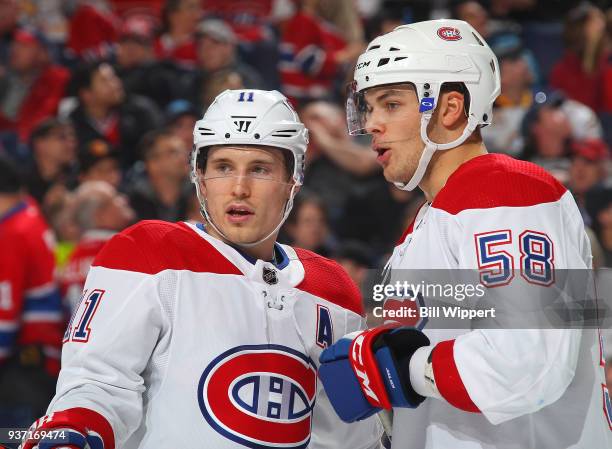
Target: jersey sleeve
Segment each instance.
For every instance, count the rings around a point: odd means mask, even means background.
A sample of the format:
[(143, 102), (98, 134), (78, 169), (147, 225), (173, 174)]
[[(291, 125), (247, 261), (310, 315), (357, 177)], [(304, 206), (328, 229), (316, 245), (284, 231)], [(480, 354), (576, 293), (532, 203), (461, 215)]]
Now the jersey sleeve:
[(14, 238), (3, 240), (3, 251), (0, 252), (0, 364), (10, 355), (13, 349), (18, 331), (23, 307), (23, 295), (26, 285), (26, 252), (24, 246)]
[[(74, 422), (105, 436), (104, 448), (120, 447), (139, 426), (143, 413), (144, 371), (158, 341), (170, 328), (160, 302), (156, 277), (150, 273), (121, 268), (120, 260), (124, 260), (127, 265), (134, 266), (133, 260), (140, 257), (143, 261), (141, 266), (146, 267), (146, 260), (142, 257), (138, 245), (129, 235), (119, 234), (112, 239), (99, 254), (88, 275), (80, 302), (65, 333), (62, 357), (62, 369), (58, 381), (57, 392), (48, 409), (48, 416), (62, 416), (65, 422)], [(88, 416), (92, 417), (90, 422), (81, 422)], [(84, 415), (83, 410), (92, 412)]]
[[(449, 218), (449, 243), (460, 267), (478, 271), (481, 282), (487, 281), (487, 299), (510, 319), (497, 329), (486, 326), (466, 333), (452, 340), (442, 341), (433, 347), (421, 348), (411, 362), (411, 379), (415, 376), (422, 378), (427, 365), (423, 361), (429, 358), (437, 389), (442, 399), (462, 410), (482, 413), (491, 423), (496, 424), (536, 411), (553, 403), (561, 397), (573, 379), (577, 363), (582, 331), (538, 324), (539, 305), (568, 287), (560, 280), (569, 268), (585, 271), (591, 264), (590, 248), (578, 209), (570, 193), (566, 192), (557, 200), (521, 207), (502, 207), (464, 211)], [(525, 329), (522, 320), (534, 319), (535, 326)], [(437, 396), (421, 386), (421, 394)]]

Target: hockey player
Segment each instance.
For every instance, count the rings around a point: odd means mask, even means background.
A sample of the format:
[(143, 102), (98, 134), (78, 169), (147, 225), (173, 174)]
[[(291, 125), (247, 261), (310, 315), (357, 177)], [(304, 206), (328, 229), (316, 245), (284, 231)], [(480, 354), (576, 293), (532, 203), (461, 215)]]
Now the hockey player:
[[(347, 101), (349, 131), (371, 133), (373, 150), (377, 152), (386, 179), (407, 190), (420, 186), (427, 199), (390, 258), (391, 277), (401, 269), (475, 270), (490, 294), (513, 284), (526, 293), (522, 306), (545, 295), (559, 269), (590, 269), (591, 251), (577, 207), (570, 193), (540, 167), (499, 154), (487, 154), (478, 129), (491, 123), (492, 104), (501, 91), (497, 59), (480, 35), (464, 21), (438, 20), (402, 26), (373, 40), (357, 62), (352, 92)], [(346, 422), (360, 420), (384, 408), (394, 407), (393, 448), (402, 449), (502, 449), (612, 448), (612, 427), (610, 395), (605, 385), (601, 345), (597, 329), (501, 329), (481, 328), (462, 331), (425, 328), (387, 326), (350, 334), (323, 352), (319, 374), (334, 408)], [(496, 304), (510, 310), (513, 304)]]
[(375, 417), (356, 426), (342, 423), (335, 414), (317, 378), (317, 361), (322, 350), (348, 331), (362, 329), (362, 307), (358, 291), (338, 264), (311, 253), (274, 242), (279, 229), (291, 209), (293, 198), (302, 182), (307, 131), (283, 95), (275, 91), (241, 90), (222, 92), (195, 126), (191, 172), (206, 224), (142, 222), (113, 237), (95, 259), (87, 279), (81, 302), (65, 334), (60, 377), (56, 394), (45, 416), (31, 428), (44, 438), (37, 443), (35, 433), (22, 447), (121, 449), (163, 447), (221, 449), (232, 448), (379, 448), (381, 429)]

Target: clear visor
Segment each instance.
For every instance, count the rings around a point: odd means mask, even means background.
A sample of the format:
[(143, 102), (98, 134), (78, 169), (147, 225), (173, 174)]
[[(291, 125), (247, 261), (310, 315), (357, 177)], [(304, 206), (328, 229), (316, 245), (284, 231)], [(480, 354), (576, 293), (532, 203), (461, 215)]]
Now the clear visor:
[(383, 125), (395, 122), (400, 122), (408, 120), (420, 120), (421, 115), (416, 113), (434, 109), (433, 99), (424, 98), (420, 105), (413, 83), (392, 84), (374, 87), (357, 92), (355, 83), (351, 83), (347, 88), (347, 94), (346, 109), (348, 130), (350, 135), (369, 134)]

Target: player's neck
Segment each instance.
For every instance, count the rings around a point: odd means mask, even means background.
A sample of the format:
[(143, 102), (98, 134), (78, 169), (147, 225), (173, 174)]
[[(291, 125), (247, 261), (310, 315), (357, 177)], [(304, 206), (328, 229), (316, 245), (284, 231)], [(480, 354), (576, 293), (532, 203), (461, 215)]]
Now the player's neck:
[(424, 193), (428, 201), (432, 202), (437, 194), (445, 185), (449, 177), (464, 163), (471, 159), (487, 153), (486, 148), (482, 142), (466, 143), (450, 150), (442, 150), (435, 153), (419, 186)]
[(270, 237), (264, 241), (252, 247), (243, 247), (225, 238), (216, 231), (211, 225), (206, 226), (206, 232), (210, 235), (225, 243), (238, 249), (243, 253), (252, 258), (267, 261), (272, 261), (274, 257), (274, 246), (276, 239), (276, 234)]

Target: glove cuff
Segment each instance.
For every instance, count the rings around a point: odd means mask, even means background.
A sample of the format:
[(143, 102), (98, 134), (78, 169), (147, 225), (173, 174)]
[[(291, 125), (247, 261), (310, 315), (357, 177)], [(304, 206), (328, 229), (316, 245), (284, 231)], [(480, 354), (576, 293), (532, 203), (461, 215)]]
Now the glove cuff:
[(389, 349), (390, 354), (398, 371), (398, 375), (404, 395), (407, 401), (411, 406), (415, 407), (422, 403), (426, 398), (415, 390), (410, 380), (410, 362), (414, 354), (419, 348), (429, 346), (431, 342), (426, 335), (419, 330), (407, 328), (403, 328), (382, 334), (374, 343), (374, 351), (385, 346)]

